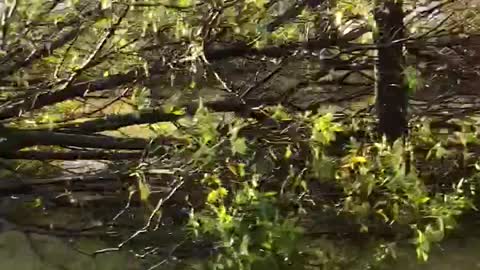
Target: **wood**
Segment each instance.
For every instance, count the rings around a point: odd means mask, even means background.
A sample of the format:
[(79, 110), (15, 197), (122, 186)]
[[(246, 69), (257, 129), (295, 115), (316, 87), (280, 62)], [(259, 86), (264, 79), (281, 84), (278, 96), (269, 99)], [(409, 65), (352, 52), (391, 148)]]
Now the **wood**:
[(404, 81), (403, 71), (405, 60), (403, 53), (403, 42), (397, 42), (405, 37), (403, 21), (404, 17), (404, 13), (402, 9), (403, 2), (398, 0), (376, 0), (374, 13), (377, 29), (375, 36), (375, 41), (378, 47), (378, 60), (376, 64), (376, 108), (379, 121), (378, 126), (378, 130), (381, 135), (385, 135), (389, 141), (393, 141), (405, 135), (407, 131), (407, 113), (408, 93)]

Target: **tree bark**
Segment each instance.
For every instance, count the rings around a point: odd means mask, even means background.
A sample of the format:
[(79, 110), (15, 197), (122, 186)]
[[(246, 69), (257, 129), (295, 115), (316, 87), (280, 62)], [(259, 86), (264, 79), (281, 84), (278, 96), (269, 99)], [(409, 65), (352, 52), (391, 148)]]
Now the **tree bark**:
[(139, 159), (143, 156), (143, 151), (138, 151), (122, 152), (114, 151), (92, 150), (83, 151), (82, 149), (77, 151), (60, 152), (50, 151), (26, 151), (4, 152), (0, 153), (0, 158), (10, 159), (33, 160), (39, 160), (43, 161), (50, 160), (116, 160), (126, 160)]
[(376, 108), (379, 121), (378, 126), (379, 133), (386, 136), (388, 140), (392, 142), (406, 134), (407, 130), (407, 113), (408, 93), (404, 82), (403, 69), (405, 61), (403, 53), (403, 42), (398, 41), (404, 38), (404, 13), (402, 8), (403, 2), (400, 0), (375, 0), (374, 16), (376, 24), (375, 41), (378, 47), (377, 52), (378, 59), (375, 66), (376, 80)]
[(1, 135), (4, 140), (0, 144), (0, 152), (5, 153), (16, 151), (23, 148), (38, 145), (53, 146), (90, 148), (116, 150), (144, 150), (149, 144), (148, 140), (140, 138), (122, 138), (99, 135), (84, 135), (45, 131), (25, 130), (10, 128), (0, 128)]

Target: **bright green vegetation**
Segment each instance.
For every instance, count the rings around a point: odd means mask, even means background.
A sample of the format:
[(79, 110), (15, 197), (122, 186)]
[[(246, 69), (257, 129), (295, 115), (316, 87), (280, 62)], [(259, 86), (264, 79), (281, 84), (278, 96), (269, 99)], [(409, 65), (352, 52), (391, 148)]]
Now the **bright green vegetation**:
[[(259, 158), (261, 143), (246, 143), (238, 130), (247, 130), (249, 125), (236, 123), (230, 126), (230, 132), (224, 136), (213, 132), (212, 122), (205, 122), (203, 113), (198, 125), (211, 128), (200, 129), (201, 140), (193, 152), (192, 166), (188, 171), (201, 170), (206, 176), (197, 180), (199, 188), (206, 188), (206, 203), (202, 210), (193, 211), (189, 225), (194, 236), (215, 243), (219, 252), (208, 269), (265, 269), (275, 267), (279, 269), (319, 269), (320, 265), (326, 269), (343, 269), (359, 258), (343, 258), (340, 251), (348, 238), (354, 243), (369, 245), (372, 251), (370, 264), (395, 255), (395, 245), (403, 246), (414, 238), (414, 247), (420, 260), (427, 260), (431, 246), (443, 240), (450, 231), (455, 229), (459, 216), (474, 208), (473, 203), (478, 174), (475, 159), (469, 160), (470, 153), (465, 137), (473, 138), (472, 132), (459, 132), (441, 139), (429, 134), (425, 126), (412, 133), (405, 145), (399, 141), (391, 145), (380, 140), (370, 139), (367, 133), (360, 138), (353, 136), (345, 142), (346, 135), (361, 130), (368, 130), (368, 123), (360, 127), (334, 121), (331, 115), (290, 116), (283, 114), (283, 121), (279, 121), (277, 131), (294, 126), (299, 129), (310, 130), (310, 136), (296, 141), (286, 137), (272, 146), (268, 146)], [(453, 174), (445, 177), (448, 184), (442, 185), (434, 182), (444, 175), (457, 170), (452, 156), (469, 164), (464, 175), (460, 177)], [(338, 240), (338, 251), (331, 251), (320, 244), (312, 244), (311, 239), (320, 236)], [(437, 166), (443, 163), (442, 172), (429, 172), (429, 166)], [(455, 147), (462, 150), (449, 150), (448, 142), (456, 142)], [(374, 238), (377, 244), (377, 253), (370, 245)], [(330, 226), (321, 225), (329, 220)], [(304, 154), (307, 148), (312, 155)], [(366, 237), (368, 241), (356, 239)]]

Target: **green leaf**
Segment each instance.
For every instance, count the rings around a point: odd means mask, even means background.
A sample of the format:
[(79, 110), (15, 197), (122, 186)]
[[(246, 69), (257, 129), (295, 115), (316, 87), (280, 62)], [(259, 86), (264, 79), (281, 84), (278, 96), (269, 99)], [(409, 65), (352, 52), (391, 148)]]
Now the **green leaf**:
[(228, 190), (222, 187), (219, 188), (215, 190), (213, 190), (208, 194), (207, 198), (207, 202), (212, 204), (214, 203), (221, 202), (228, 194)]
[(272, 115), (272, 118), (278, 121), (285, 121), (290, 120), (292, 119), (284, 109), (283, 106), (279, 105), (277, 106), (276, 106)]
[(186, 112), (185, 108), (178, 108), (174, 107), (171, 111), (170, 113), (174, 115), (176, 115), (181, 116), (186, 114)]
[(245, 138), (237, 138), (231, 142), (232, 146), (232, 150), (233, 154), (234, 154), (238, 153), (243, 155), (246, 154), (248, 148), (246, 142)]
[(107, 9), (111, 8), (112, 4), (112, 1), (110, 0), (101, 0), (101, 9)]
[(248, 256), (249, 254), (249, 250), (250, 238), (246, 233), (244, 236), (243, 234), (242, 240), (240, 246), (240, 255)]
[(227, 166), (230, 171), (236, 176), (238, 176), (237, 169), (236, 171), (236, 166), (232, 165), (234, 164), (230, 164)]
[(425, 230), (425, 233), (429, 241), (436, 242), (440, 242), (444, 237), (444, 231), (442, 228), (436, 229), (434, 229), (432, 225), (428, 224)]
[(140, 196), (141, 201), (145, 202), (148, 201), (149, 195), (150, 197), (151, 191), (149, 185), (146, 183), (144, 179), (139, 178), (138, 183), (138, 185)]
[(42, 198), (38, 197), (36, 198), (31, 202), (30, 206), (33, 208), (39, 208), (43, 206), (44, 206)]
[(433, 154), (435, 154), (435, 158), (439, 159), (447, 156), (449, 152), (448, 151), (448, 150), (443, 147), (440, 142), (439, 142), (432, 147), (427, 154), (426, 158), (429, 159), (430, 159)]
[(274, 191), (269, 191), (271, 192), (265, 192), (263, 195), (266, 197), (273, 197), (277, 196), (278, 193)]
[(421, 80), (420, 74), (419, 72), (416, 68), (412, 66), (407, 66), (404, 70), (405, 81), (408, 87), (408, 90), (410, 94), (412, 94), (416, 92), (421, 85), (420, 86)]
[(191, 2), (191, 0), (177, 0), (177, 6), (180, 7), (188, 7), (192, 5)]
[(477, 163), (474, 164), (476, 165), (474, 165), (476, 170), (479, 171), (480, 171), (480, 165), (477, 161)]
[(285, 156), (284, 156), (286, 160), (290, 159), (291, 155), (292, 156), (291, 146), (289, 144), (286, 148), (285, 152)]
[(313, 121), (312, 140), (320, 143), (324, 145), (328, 145), (329, 144), (336, 139), (336, 133), (343, 131), (342, 126), (338, 123), (334, 123), (333, 113), (328, 113), (316, 118)]
[(245, 178), (245, 164), (243, 163), (239, 163), (237, 167), (239, 176), (243, 178), (244, 176)]
[(213, 175), (214, 176), (208, 175), (201, 180), (202, 185), (203, 184), (205, 184), (209, 186), (221, 186), (221, 182), (220, 178), (217, 177), (219, 176)]

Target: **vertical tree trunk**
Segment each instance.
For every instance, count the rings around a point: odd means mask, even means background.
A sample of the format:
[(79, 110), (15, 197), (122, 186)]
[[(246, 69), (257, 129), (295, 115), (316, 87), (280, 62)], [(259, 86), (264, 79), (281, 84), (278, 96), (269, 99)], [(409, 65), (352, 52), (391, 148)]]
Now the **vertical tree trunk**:
[(376, 43), (379, 47), (377, 51), (376, 74), (376, 108), (379, 121), (378, 126), (378, 130), (381, 135), (385, 135), (389, 141), (393, 141), (399, 138), (405, 134), (407, 130), (407, 110), (408, 96), (403, 74), (404, 61), (403, 50), (403, 42), (392, 42), (404, 38), (404, 23), (403, 25), (404, 14), (401, 0), (376, 0), (375, 5), (374, 14), (376, 25), (375, 39)]

